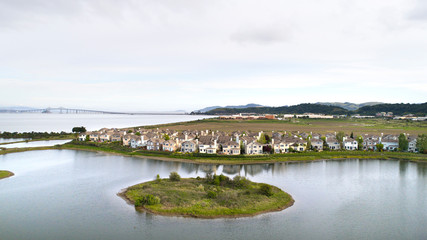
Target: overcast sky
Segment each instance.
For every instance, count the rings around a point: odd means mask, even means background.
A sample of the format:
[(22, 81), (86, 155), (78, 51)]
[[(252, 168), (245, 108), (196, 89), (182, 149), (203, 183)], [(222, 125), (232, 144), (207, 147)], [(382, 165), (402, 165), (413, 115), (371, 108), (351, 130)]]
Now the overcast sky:
[(427, 0), (303, 0), (297, 1), (277, 0), (151, 0), (0, 0), (0, 106), (73, 107), (93, 109), (146, 111), (159, 110), (193, 110), (214, 105), (232, 105), (252, 103), (274, 106), (279, 106), (322, 101), (346, 101), (359, 103), (369, 101), (422, 103), (427, 101)]

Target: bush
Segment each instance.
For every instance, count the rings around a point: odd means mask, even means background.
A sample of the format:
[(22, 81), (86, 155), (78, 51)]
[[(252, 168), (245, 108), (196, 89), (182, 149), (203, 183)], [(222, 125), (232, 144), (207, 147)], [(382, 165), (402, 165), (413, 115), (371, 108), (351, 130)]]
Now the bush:
[(137, 207), (147, 205), (152, 205), (159, 204), (160, 202), (160, 198), (156, 196), (154, 196), (150, 194), (144, 196), (143, 197), (136, 200), (135, 202), (135, 206)]
[(156, 177), (156, 182), (161, 182), (161, 179), (158, 173)]
[(208, 198), (213, 199), (217, 197), (217, 193), (213, 191), (208, 191), (207, 196)]
[(218, 176), (215, 176), (214, 181), (213, 179), (213, 184), (217, 186), (221, 185), (220, 184), (220, 180)]
[(269, 197), (273, 195), (273, 191), (271, 186), (267, 184), (262, 184), (259, 190), (260, 194), (264, 195)]
[(233, 179), (232, 183), (234, 187), (239, 188), (245, 188), (249, 186), (249, 180), (247, 178), (239, 176), (236, 175)]
[(172, 181), (180, 181), (181, 179), (180, 175), (176, 172), (171, 172), (169, 176), (169, 179)]

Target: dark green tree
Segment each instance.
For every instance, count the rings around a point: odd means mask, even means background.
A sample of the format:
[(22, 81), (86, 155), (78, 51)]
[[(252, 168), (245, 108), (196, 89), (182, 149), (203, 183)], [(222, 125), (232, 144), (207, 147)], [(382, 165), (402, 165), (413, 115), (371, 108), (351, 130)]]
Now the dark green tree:
[(420, 153), (427, 153), (427, 135), (425, 134), (423, 134), (418, 136), (416, 146), (417, 148)]
[(359, 136), (356, 137), (356, 139), (358, 143), (358, 150), (361, 150), (363, 147), (363, 137), (359, 135)]
[(377, 143), (379, 144), (376, 144), (377, 151), (382, 152), (384, 147), (385, 146), (381, 143)]
[(399, 147), (400, 151), (407, 151), (409, 146), (409, 142), (405, 134), (401, 133), (399, 136)]
[(76, 127), (72, 128), (72, 132), (75, 133), (82, 133), (87, 131), (85, 127), (81, 126), (82, 127)]

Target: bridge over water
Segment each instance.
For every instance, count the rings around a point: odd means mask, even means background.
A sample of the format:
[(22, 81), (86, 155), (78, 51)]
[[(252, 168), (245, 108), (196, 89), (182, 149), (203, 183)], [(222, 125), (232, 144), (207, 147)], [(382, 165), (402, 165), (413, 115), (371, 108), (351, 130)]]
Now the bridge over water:
[(95, 110), (81, 109), (67, 108), (61, 107), (53, 108), (49, 107), (49, 108), (36, 109), (24, 110), (10, 110), (5, 112), (14, 113), (50, 113), (71, 114), (116, 114), (137, 115), (182, 115), (185, 113), (169, 112), (121, 112), (109, 111)]

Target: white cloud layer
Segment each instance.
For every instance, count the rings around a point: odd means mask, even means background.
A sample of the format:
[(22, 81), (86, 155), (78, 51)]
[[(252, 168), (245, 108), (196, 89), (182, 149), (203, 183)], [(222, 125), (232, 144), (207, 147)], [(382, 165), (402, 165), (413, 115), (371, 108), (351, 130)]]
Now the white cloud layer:
[(190, 0), (183, 1), (165, 0), (153, 1), (121, 0), (56, 0), (0, 0), (0, 105), (55, 106), (81, 107), (120, 110), (168, 110), (181, 109), (192, 110), (210, 105), (245, 104), (251, 102), (275, 106), (322, 101), (346, 101), (425, 102), (427, 94), (427, 44), (427, 5), (422, 1), (394, 0), (390, 1), (310, 0), (294, 1), (272, 0), (220, 0), (216, 1)]

